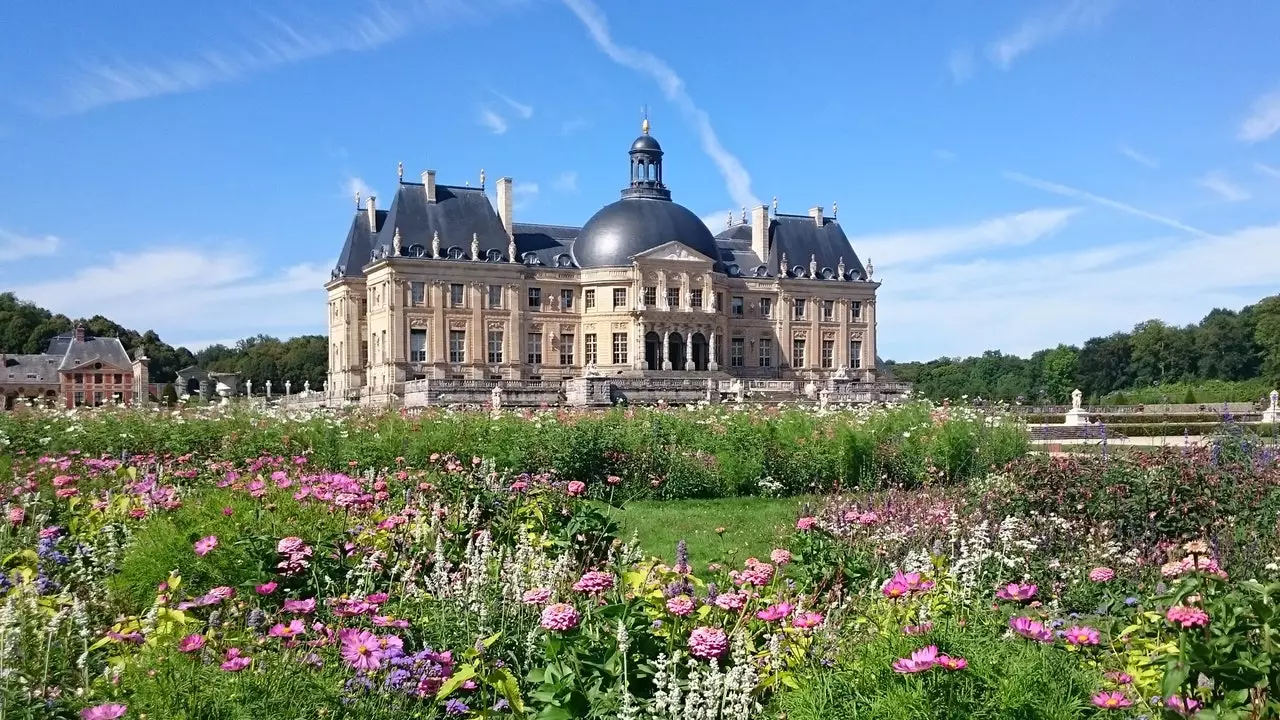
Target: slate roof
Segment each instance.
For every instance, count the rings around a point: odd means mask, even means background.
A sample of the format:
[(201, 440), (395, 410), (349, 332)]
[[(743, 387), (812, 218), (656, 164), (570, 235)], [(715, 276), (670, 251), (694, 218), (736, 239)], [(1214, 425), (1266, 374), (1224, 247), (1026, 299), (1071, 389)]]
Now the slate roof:
[(822, 226), (818, 226), (813, 216), (776, 214), (771, 221), (769, 258), (765, 259), (771, 273), (776, 273), (782, 254), (786, 254), (788, 267), (793, 269), (792, 276), (798, 275), (794, 270), (798, 266), (807, 277), (811, 255), (816, 258), (820, 279), (829, 271), (833, 280), (841, 257), (845, 265), (845, 279), (862, 280), (865, 276), (865, 270), (839, 223), (834, 218), (825, 218)]
[(86, 336), (85, 341), (76, 340), (73, 336), (67, 344), (59, 367), (59, 371), (67, 371), (90, 363), (99, 362), (125, 370), (131, 369), (131, 361), (120, 339), (112, 337), (102, 338)]
[(566, 255), (572, 262), (572, 250), (577, 237), (581, 231), (580, 227), (522, 223), (514, 223), (513, 228), (518, 254), (523, 262), (528, 253), (532, 253), (543, 266), (556, 266), (563, 262), (559, 258)]
[[(0, 383), (10, 384), (23, 382), (53, 384), (60, 382), (59, 373), (97, 362), (127, 371), (131, 369), (132, 363), (121, 341), (114, 337), (98, 337), (86, 336), (84, 340), (77, 340), (72, 332), (56, 336), (50, 340), (47, 351), (41, 354), (3, 355), (3, 365), (0, 369)], [(28, 378), (27, 374), (35, 374), (36, 378)]]
[(10, 385), (35, 384), (58, 384), (60, 380), (58, 374), (59, 356), (42, 354), (0, 355), (0, 383)]

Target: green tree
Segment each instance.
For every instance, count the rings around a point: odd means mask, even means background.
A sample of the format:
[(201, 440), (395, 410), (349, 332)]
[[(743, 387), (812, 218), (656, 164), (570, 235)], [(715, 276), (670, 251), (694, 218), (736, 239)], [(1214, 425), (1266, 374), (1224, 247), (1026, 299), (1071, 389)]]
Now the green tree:
[(1075, 389), (1079, 360), (1079, 354), (1076, 348), (1060, 344), (1058, 347), (1046, 353), (1043, 359), (1043, 387), (1048, 398), (1055, 403), (1066, 403), (1070, 397), (1071, 392)]
[(1253, 306), (1253, 316), (1255, 324), (1254, 339), (1259, 349), (1261, 360), (1261, 375), (1270, 382), (1280, 384), (1280, 294), (1266, 298)]

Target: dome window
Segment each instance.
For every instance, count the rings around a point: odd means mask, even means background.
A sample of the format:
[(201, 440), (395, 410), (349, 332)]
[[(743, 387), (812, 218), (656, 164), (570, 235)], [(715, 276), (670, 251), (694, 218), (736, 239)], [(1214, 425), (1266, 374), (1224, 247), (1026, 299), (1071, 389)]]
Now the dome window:
[(572, 267), (572, 260), (570, 255), (561, 253), (556, 258), (556, 264), (558, 267), (565, 268)]
[(822, 279), (830, 280), (835, 278), (835, 273), (830, 267), (825, 267), (821, 269), (820, 275)]
[(490, 262), (501, 262), (502, 258), (502, 252), (498, 249), (490, 249), (486, 254), (486, 260)]
[(425, 256), (425, 246), (418, 244), (413, 244), (408, 247), (405, 253), (406, 256), (420, 258)]
[(453, 246), (448, 249), (447, 255), (449, 259), (460, 260), (464, 257), (464, 252), (462, 248), (457, 246)]

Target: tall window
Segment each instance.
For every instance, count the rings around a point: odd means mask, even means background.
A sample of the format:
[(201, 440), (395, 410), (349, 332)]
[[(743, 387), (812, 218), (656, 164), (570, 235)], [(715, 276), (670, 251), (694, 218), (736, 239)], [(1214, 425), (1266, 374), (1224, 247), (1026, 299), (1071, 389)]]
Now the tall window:
[(667, 288), (666, 293), (666, 304), (669, 309), (675, 309), (680, 307), (680, 288)]
[(628, 361), (628, 333), (622, 332), (620, 333), (613, 333), (613, 365), (625, 365)]
[(84, 391), (78, 390), (74, 392), (73, 404), (77, 407), (84, 405)]
[(596, 293), (595, 289), (586, 289), (584, 292), (584, 303), (585, 309), (594, 309), (596, 302)]
[(574, 290), (565, 288), (560, 290), (560, 304), (562, 309), (569, 310), (573, 308)]
[(93, 396), (93, 403), (94, 407), (102, 405), (104, 398), (104, 393), (101, 391), (94, 391)]
[(450, 305), (453, 307), (461, 307), (463, 304), (464, 286), (460, 283), (452, 283), (450, 286)]
[(369, 341), (365, 340), (362, 340), (361, 345), (361, 366), (367, 367), (369, 364)]
[(693, 308), (698, 309), (702, 308), (703, 302), (703, 291), (700, 289), (692, 289), (690, 293), (690, 306)]
[(73, 378), (75, 383), (79, 384), (83, 382), (83, 375), (80, 373), (75, 373)]
[(760, 367), (772, 367), (773, 363), (773, 346), (771, 338), (761, 338), (759, 342), (759, 350), (758, 359)]
[(409, 358), (410, 362), (425, 362), (427, 359), (427, 329), (411, 329), (409, 335)]
[(800, 320), (805, 319), (806, 307), (806, 300), (803, 298), (794, 298), (793, 319)]
[(528, 290), (528, 307), (532, 309), (536, 309), (540, 308), (541, 302), (541, 289), (538, 287), (530, 287)]
[(744, 364), (744, 338), (732, 338), (730, 346), (730, 367), (742, 367)]
[(529, 333), (527, 337), (527, 364), (538, 365), (542, 363), (542, 333)]
[(449, 354), (451, 363), (463, 363), (466, 361), (465, 350), (465, 339), (466, 333), (462, 330), (451, 330), (449, 333)]
[(560, 336), (560, 365), (565, 366), (570, 366), (574, 364), (574, 342), (575, 336), (572, 334), (562, 334)]
[(487, 352), (489, 364), (501, 364), (504, 360), (504, 332), (500, 329), (489, 329), (487, 339)]
[(805, 339), (794, 339), (793, 343), (791, 363), (791, 367), (796, 368), (801, 368), (805, 367)]
[(613, 291), (613, 309), (625, 308), (627, 303), (627, 290), (624, 288), (615, 288)]
[(862, 305), (861, 301), (851, 301), (849, 303), (849, 320), (852, 322), (857, 322), (861, 320), (862, 310)]
[(115, 384), (121, 384), (123, 381), (123, 375), (119, 373), (113, 375), (113, 380)]
[(822, 319), (825, 321), (829, 321), (834, 319), (834, 300), (822, 300)]
[(820, 360), (822, 368), (834, 368), (834, 340), (822, 340)]
[(410, 302), (414, 305), (421, 305), (425, 303), (425, 282), (410, 282)]
[(490, 284), (487, 289), (488, 301), (488, 307), (494, 309), (498, 309), (502, 307), (503, 291), (502, 285), (498, 285)]
[(646, 307), (652, 307), (656, 305), (656, 287), (650, 286), (643, 287), (643, 302)]
[(94, 373), (94, 384), (101, 384), (103, 381), (103, 373)]
[(584, 351), (585, 357), (584, 359), (587, 364), (597, 364), (598, 358), (597, 335), (594, 333), (588, 333), (584, 335)]
[(851, 369), (860, 369), (862, 366), (862, 340), (851, 340), (849, 348), (849, 361)]
[(744, 299), (740, 296), (733, 296), (731, 299), (731, 315), (739, 317), (744, 315)]

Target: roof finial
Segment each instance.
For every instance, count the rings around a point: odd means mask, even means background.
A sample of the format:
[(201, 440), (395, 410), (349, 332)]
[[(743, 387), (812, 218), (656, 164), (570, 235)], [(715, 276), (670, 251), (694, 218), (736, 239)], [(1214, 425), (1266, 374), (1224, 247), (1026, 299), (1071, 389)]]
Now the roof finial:
[(648, 135), (650, 131), (650, 125), (648, 117), (648, 108), (647, 104), (642, 107), (643, 122), (642, 120), (642, 131), (644, 135)]
[(741, 220), (742, 224), (747, 224), (747, 211), (744, 205), (741, 210)]
[(866, 278), (869, 282), (873, 278), (874, 270), (870, 257), (868, 257), (866, 268)]
[(361, 194), (359, 190), (356, 190), (354, 194), (355, 198), (355, 203), (357, 211), (361, 208)]
[(832, 206), (833, 214), (832, 219), (838, 219), (838, 203), (835, 201), (833, 201)]
[(482, 168), (480, 171), (480, 187), (483, 189), (486, 183), (486, 177), (485, 170)]
[(729, 228), (733, 226), (733, 216), (731, 211), (727, 211), (727, 217), (726, 228)]
[(403, 182), (404, 173), (404, 169), (403, 162), (398, 162), (397, 168), (398, 180)]
[(778, 212), (778, 200), (777, 196), (773, 196), (772, 201), (772, 211), (774, 216), (776, 216)]

